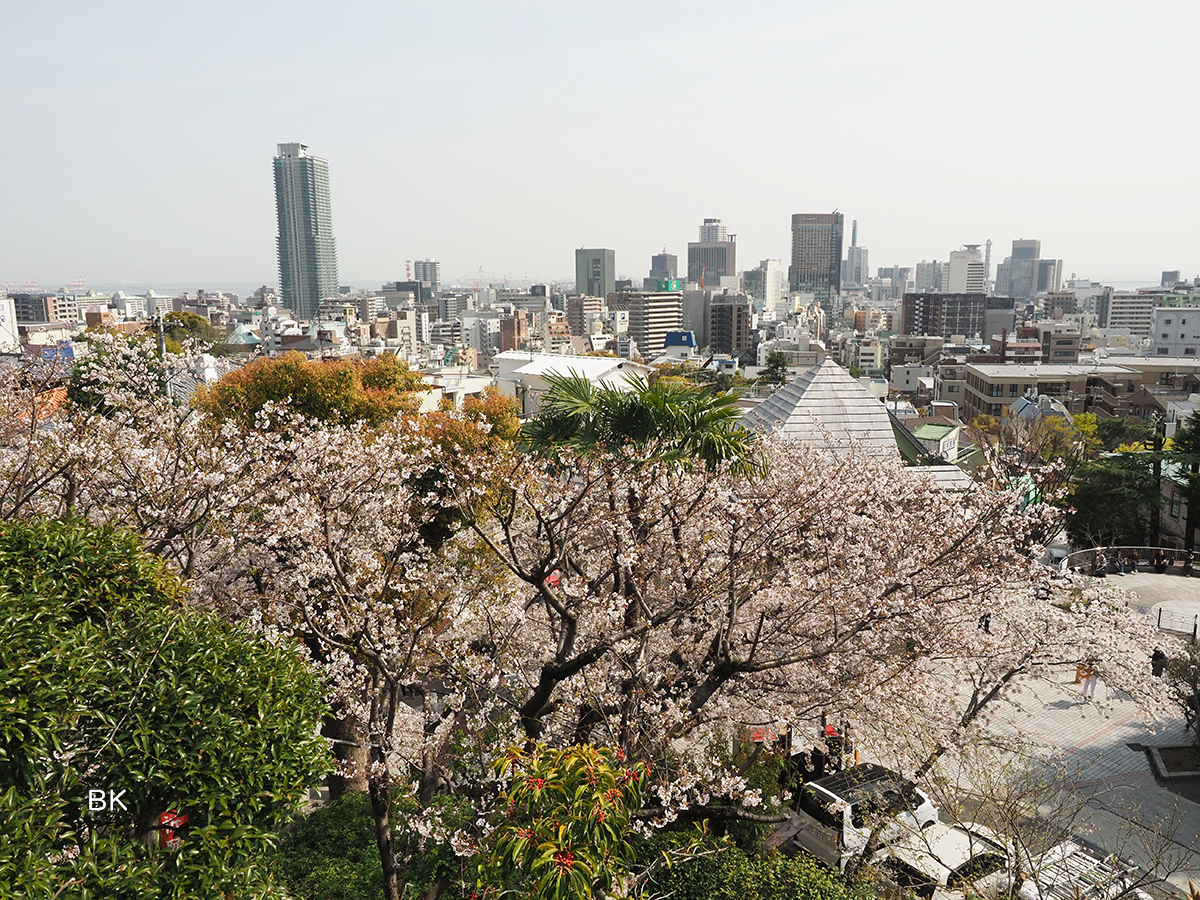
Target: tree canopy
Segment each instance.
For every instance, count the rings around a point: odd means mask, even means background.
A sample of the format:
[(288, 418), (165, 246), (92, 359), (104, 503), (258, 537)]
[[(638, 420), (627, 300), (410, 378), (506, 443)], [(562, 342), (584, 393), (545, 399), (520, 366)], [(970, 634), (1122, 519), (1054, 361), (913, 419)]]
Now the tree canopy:
[(420, 403), (420, 394), (427, 389), (420, 375), (392, 355), (379, 356), (363, 362), (310, 360), (294, 350), (279, 358), (258, 360), (227, 374), (216, 383), (197, 392), (192, 403), (219, 422), (232, 421), (246, 430), (255, 427), (258, 415), (268, 403), (286, 404), (291, 411), (318, 422), (347, 424), (359, 421), (375, 427), (405, 411), (414, 412)]
[[(72, 896), (135, 897), (213, 896), (225, 890), (239, 897), (257, 896), (267, 889), (254, 863), (327, 767), (328, 750), (315, 733), (323, 711), (322, 688), (308, 666), (288, 647), (274, 645), (181, 603), (182, 585), (161, 561), (145, 552), (135, 537), (107, 527), (30, 521), (0, 525), (0, 774), (0, 833), (27, 835), (21, 843), (0, 840), (0, 886), (8, 876), (24, 896), (57, 896), (52, 889), (73, 884)], [(170, 848), (163, 821), (174, 814), (187, 820), (176, 827), (181, 849)], [(96, 794), (105, 797), (105, 809), (96, 809)]]
[(582, 455), (625, 455), (686, 467), (698, 462), (711, 472), (723, 463), (731, 463), (745, 472), (753, 468), (755, 436), (741, 424), (734, 395), (677, 382), (661, 381), (652, 384), (642, 379), (630, 377), (625, 389), (607, 385), (594, 385), (582, 376), (548, 376), (549, 389), (542, 395), (540, 413), (522, 428), (523, 439), (535, 452), (552, 454), (564, 451)]

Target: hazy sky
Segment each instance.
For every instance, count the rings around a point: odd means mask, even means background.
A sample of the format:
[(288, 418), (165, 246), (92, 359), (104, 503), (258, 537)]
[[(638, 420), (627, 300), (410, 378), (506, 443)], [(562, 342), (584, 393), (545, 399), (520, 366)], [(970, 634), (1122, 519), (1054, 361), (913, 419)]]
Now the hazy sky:
[(1155, 281), (1164, 267), (1200, 275), (1200, 69), (1191, 45), (1200, 29), (1200, 1), (862, 2), (623, 2), (439, 2), (0, 0), (0, 282), (170, 283), (202, 287), (277, 281), (272, 159), (278, 142), (303, 142), (329, 161), (341, 282), (367, 287), (404, 275), (404, 259), (439, 258), (445, 279), (572, 279), (574, 247), (613, 247), (619, 273), (640, 279), (663, 247), (683, 258), (703, 216), (721, 217), (737, 236), (739, 269), (767, 256), (788, 260), (791, 212), (840, 210), (858, 226), (874, 267), (945, 257), (958, 244), (994, 239), (993, 269), (1015, 238), (1040, 238), (1044, 256), (1062, 257), (1065, 272), (1106, 280)]

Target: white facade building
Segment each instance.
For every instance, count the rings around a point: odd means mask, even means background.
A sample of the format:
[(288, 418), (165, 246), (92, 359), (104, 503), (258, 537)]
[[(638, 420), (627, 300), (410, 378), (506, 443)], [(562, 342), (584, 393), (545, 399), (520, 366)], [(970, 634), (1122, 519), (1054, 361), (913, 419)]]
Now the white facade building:
[(951, 251), (946, 271), (947, 277), (942, 290), (947, 293), (981, 293), (985, 292), (986, 271), (985, 264), (978, 245), (966, 245), (963, 249)]
[(1200, 351), (1200, 308), (1192, 307), (1155, 307), (1152, 312), (1151, 339), (1152, 343), (1151, 352), (1152, 356), (1185, 357), (1197, 356)]

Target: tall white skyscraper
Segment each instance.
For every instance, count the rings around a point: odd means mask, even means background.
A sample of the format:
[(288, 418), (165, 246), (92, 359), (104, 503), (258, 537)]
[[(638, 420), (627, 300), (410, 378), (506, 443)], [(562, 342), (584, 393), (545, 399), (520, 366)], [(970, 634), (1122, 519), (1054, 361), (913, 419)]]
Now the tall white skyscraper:
[(273, 159), (278, 223), (277, 245), (281, 298), (282, 304), (300, 318), (315, 319), (321, 299), (337, 297), (338, 292), (336, 245), (332, 232), (328, 164), (326, 160), (308, 154), (308, 146), (297, 143), (278, 144), (278, 155)]
[(763, 273), (763, 302), (765, 308), (770, 309), (781, 302), (783, 294), (783, 272), (781, 260), (765, 259), (760, 262), (760, 268)]

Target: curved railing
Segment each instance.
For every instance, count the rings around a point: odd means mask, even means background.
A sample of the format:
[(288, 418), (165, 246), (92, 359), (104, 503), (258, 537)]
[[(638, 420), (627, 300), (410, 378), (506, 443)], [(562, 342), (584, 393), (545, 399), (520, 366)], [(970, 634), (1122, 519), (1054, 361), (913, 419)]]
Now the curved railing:
[(1116, 574), (1124, 572), (1139, 572), (1191, 576), (1195, 570), (1200, 570), (1200, 560), (1193, 560), (1193, 554), (1177, 548), (1165, 547), (1123, 545), (1119, 546), (1095, 547), (1074, 552), (1062, 558), (1058, 564), (1061, 571), (1074, 571), (1089, 575)]

